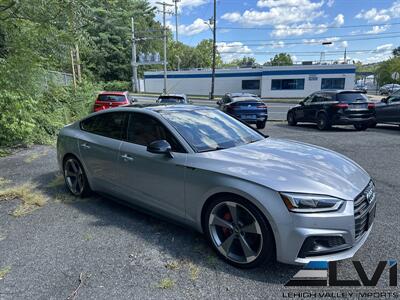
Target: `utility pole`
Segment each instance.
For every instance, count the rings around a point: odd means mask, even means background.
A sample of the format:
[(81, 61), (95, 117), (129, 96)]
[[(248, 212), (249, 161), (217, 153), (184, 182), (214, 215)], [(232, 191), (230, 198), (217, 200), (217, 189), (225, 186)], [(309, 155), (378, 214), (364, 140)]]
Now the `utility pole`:
[(178, 2), (182, 1), (180, 0), (173, 0), (173, 1), (175, 5), (175, 19), (176, 35), (176, 39), (177, 43), (179, 41), (178, 36)]
[(76, 60), (77, 76), (78, 82), (81, 82), (82, 77), (81, 76), (81, 65), (79, 49), (78, 44), (75, 44), (75, 52)]
[(132, 40), (132, 56), (131, 60), (132, 72), (132, 82), (133, 92), (138, 93), (138, 85), (137, 66), (137, 62), (136, 45), (135, 34), (134, 23), (134, 19), (132, 16), (131, 20)]
[(214, 5), (214, 10), (213, 8), (214, 13), (213, 20), (213, 49), (212, 68), (212, 77), (211, 88), (210, 99), (213, 100), (214, 98), (215, 82), (215, 78), (216, 58), (216, 15), (216, 0), (214, 0), (213, 7)]
[(347, 48), (345, 48), (344, 55), (344, 64), (347, 64)]
[(164, 44), (164, 62), (163, 60), (164, 68), (164, 84), (163, 93), (166, 94), (167, 92), (167, 37), (166, 18), (166, 7), (169, 6), (173, 6), (173, 5), (165, 3), (166, 2), (155, 2), (158, 4), (163, 5), (163, 30), (164, 36), (163, 34)]
[(74, 90), (75, 92), (77, 87), (76, 80), (75, 66), (74, 59), (74, 52), (72, 48), (70, 52), (71, 56), (71, 64), (72, 68), (73, 80)]

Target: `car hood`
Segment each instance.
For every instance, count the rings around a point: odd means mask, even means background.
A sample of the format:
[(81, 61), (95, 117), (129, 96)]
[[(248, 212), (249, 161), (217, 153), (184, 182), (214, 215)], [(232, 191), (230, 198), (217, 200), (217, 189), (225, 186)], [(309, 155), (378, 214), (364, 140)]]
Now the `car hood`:
[(238, 177), (260, 184), (277, 191), (286, 192), (307, 193), (328, 195), (347, 200), (353, 200), (367, 185), (371, 179), (369, 175), (356, 163), (343, 155), (321, 147), (294, 141), (268, 138), (261, 141), (237, 147), (217, 151), (201, 153), (198, 160), (193, 161), (193, 167), (205, 169)]

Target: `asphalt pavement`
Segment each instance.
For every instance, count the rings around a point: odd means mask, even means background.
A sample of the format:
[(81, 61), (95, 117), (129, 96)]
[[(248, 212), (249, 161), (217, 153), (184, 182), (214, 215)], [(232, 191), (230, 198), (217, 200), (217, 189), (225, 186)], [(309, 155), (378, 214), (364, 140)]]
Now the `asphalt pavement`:
[[(241, 270), (230, 266), (216, 257), (201, 235), (185, 228), (126, 207), (100, 196), (94, 196), (84, 200), (74, 199), (69, 196), (58, 177), (55, 148), (51, 146), (35, 146), (28, 149), (22, 149), (8, 157), (0, 159), (0, 176), (4, 185), (5, 180), (12, 181), (7, 185), (19, 185), (30, 181), (38, 185), (37, 189), (45, 193), (49, 200), (45, 206), (25, 216), (16, 218), (10, 215), (18, 204), (18, 200), (0, 201), (0, 278), (0, 299), (103, 299), (280, 299), (289, 293), (320, 292), (332, 293), (333, 297), (343, 291), (362, 292), (399, 293), (399, 288), (389, 288), (387, 268), (376, 288), (361, 287), (349, 289), (331, 287), (323, 288), (290, 288), (282, 286), (301, 268), (275, 263), (251, 270)], [(362, 263), (369, 277), (374, 272), (379, 260), (400, 259), (400, 202), (399, 170), (400, 128), (382, 125), (364, 132), (357, 132), (351, 127), (338, 127), (326, 132), (319, 132), (313, 125), (289, 127), (284, 122), (268, 123), (264, 132), (274, 138), (288, 138), (333, 149), (353, 159), (369, 172), (376, 184), (378, 196), (378, 206), (375, 224), (370, 237), (354, 258)], [(338, 264), (340, 279), (355, 279), (357, 275), (350, 259)], [(370, 296), (362, 299), (390, 299)]]

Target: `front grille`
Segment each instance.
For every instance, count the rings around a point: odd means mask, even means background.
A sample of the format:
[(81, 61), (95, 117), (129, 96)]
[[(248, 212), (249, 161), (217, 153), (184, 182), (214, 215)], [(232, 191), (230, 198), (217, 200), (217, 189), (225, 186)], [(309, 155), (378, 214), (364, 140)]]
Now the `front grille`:
[(372, 220), (373, 219), (369, 220), (369, 218), (373, 218), (375, 214), (369, 214), (375, 207), (375, 186), (371, 181), (361, 194), (354, 199), (354, 208), (355, 230), (355, 238), (357, 239), (361, 237), (368, 229), (371, 224)]

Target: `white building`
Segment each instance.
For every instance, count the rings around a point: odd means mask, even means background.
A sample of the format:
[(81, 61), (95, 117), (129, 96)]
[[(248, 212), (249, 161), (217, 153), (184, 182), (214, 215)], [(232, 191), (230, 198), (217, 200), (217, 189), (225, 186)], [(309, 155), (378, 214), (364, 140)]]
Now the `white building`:
[[(222, 95), (228, 92), (245, 92), (257, 94), (264, 98), (300, 98), (305, 97), (311, 93), (323, 89), (353, 89), (355, 81), (355, 75), (356, 67), (353, 65), (343, 64), (341, 65), (301, 65), (285, 66), (267, 67), (256, 69), (222, 69), (216, 70), (215, 91), (215, 95)], [(168, 71), (167, 88), (168, 93), (182, 93), (190, 95), (209, 95), (211, 83), (211, 70), (192, 70), (188, 71)], [(162, 92), (164, 83), (162, 70), (155, 72), (145, 72), (144, 77), (144, 88), (145, 92), (158, 93)]]

